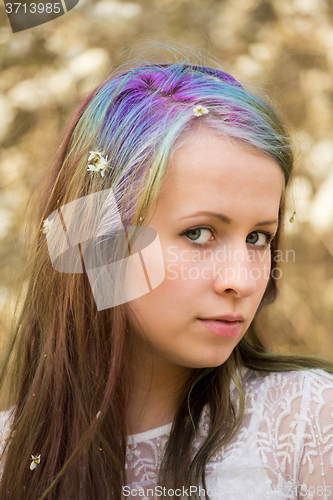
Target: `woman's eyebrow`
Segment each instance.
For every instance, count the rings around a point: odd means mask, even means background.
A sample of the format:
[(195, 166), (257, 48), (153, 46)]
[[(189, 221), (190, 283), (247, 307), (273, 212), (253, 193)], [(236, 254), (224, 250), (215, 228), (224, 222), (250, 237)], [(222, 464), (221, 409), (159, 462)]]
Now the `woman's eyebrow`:
[[(182, 217), (178, 220), (193, 218), (200, 215), (206, 215), (215, 217), (219, 219), (228, 224), (232, 222), (232, 219), (225, 215), (209, 211), (200, 211), (193, 214)], [(267, 220), (259, 222), (254, 226), (260, 226), (269, 225), (274, 223), (278, 224), (278, 219), (273, 219), (275, 220)]]

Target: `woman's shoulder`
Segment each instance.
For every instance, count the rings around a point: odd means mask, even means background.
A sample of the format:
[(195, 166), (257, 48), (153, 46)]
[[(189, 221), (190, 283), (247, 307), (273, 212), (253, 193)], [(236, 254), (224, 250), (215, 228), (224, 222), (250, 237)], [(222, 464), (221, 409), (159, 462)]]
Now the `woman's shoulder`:
[(304, 368), (297, 370), (276, 372), (278, 371), (264, 372), (247, 368), (243, 370), (244, 375), (245, 386), (255, 388), (253, 387), (265, 389), (272, 386), (291, 385), (308, 383), (309, 385), (317, 384), (319, 388), (333, 388), (333, 374), (323, 369), (315, 368), (317, 369)]
[(245, 409), (242, 423), (230, 442), (214, 456), (209, 465), (211, 473), (209, 479), (211, 488), (238, 491), (257, 491), (256, 498), (286, 498), (291, 499), (302, 498), (302, 493), (298, 494), (298, 488), (305, 488), (304, 492), (310, 492), (308, 498), (315, 498), (311, 492), (317, 491), (319, 498), (324, 490), (333, 472), (333, 375), (322, 369), (303, 369), (295, 371), (271, 372), (262, 372), (245, 368), (242, 372), (242, 378), (245, 395)]
[(333, 374), (323, 369), (311, 369), (303, 368), (299, 370), (275, 372), (277, 371), (267, 372), (263, 372), (246, 368), (243, 373), (244, 386), (247, 392), (258, 391), (265, 392), (273, 388), (282, 387), (289, 390), (306, 386), (309, 387), (315, 387), (316, 392), (326, 390), (333, 390)]
[(10, 427), (12, 420), (15, 408), (14, 406), (4, 411), (0, 411), (0, 432), (2, 432), (5, 428)]
[(248, 368), (243, 368), (242, 372), (246, 380), (253, 382), (255, 380), (257, 380), (257, 383), (267, 383), (268, 380), (272, 382), (275, 381), (276, 383), (282, 379), (287, 380), (293, 380), (297, 379), (301, 380), (305, 379), (318, 380), (324, 383), (333, 384), (333, 374), (323, 369), (315, 368), (300, 368), (299, 370), (285, 371), (263, 371), (255, 370)]
[(331, 409), (333, 404), (333, 375), (323, 369), (302, 369), (294, 371), (272, 372), (263, 372), (247, 369), (244, 375), (244, 387), (247, 398), (247, 405), (250, 407), (255, 405), (257, 409), (261, 406), (261, 411), (266, 413), (269, 412), (272, 414), (276, 411), (281, 412), (282, 406), (289, 408), (292, 413), (299, 413), (299, 410), (305, 411), (306, 408), (311, 413), (315, 412), (318, 416), (320, 410), (325, 407)]

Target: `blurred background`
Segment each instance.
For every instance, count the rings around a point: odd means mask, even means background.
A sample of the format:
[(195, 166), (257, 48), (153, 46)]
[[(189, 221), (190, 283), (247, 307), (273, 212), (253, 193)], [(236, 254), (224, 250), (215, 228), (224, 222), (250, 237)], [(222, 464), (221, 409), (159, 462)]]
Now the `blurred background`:
[(0, 105), (0, 348), (6, 340), (17, 289), (17, 277), (28, 257), (27, 238), (24, 231), (26, 206), (31, 192), (60, 143), (60, 135), (70, 113), (85, 94), (109, 75), (114, 68), (132, 58), (149, 58), (151, 54), (174, 58), (168, 47), (175, 47), (178, 59), (198, 53), (209, 57), (211, 65), (221, 63), (223, 68), (245, 84), (260, 89), (281, 113), (293, 139), (296, 159), (295, 175), (288, 197), (288, 208), (285, 223), (285, 248), (295, 252), (283, 255), (280, 295), (276, 303), (262, 316), (263, 340), (268, 347), (283, 351), (314, 353), (333, 359), (333, 3), (329, 0), (139, 0), (131, 2), (106, 0), (80, 0), (78, 5), (68, 13), (43, 25), (13, 34), (3, 4), (0, 5), (0, 44), (1, 48)]

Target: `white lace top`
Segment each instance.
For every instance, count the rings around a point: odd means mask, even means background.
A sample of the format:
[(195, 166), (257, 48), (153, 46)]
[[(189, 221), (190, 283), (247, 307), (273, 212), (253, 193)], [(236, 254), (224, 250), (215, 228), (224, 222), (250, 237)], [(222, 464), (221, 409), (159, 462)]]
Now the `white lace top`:
[[(231, 441), (212, 458), (206, 467), (206, 478), (207, 492), (211, 499), (244, 500), (250, 499), (261, 500), (314, 499), (329, 500), (333, 498), (333, 376), (322, 370), (306, 370), (290, 372), (264, 374), (248, 369), (244, 369), (243, 378), (246, 395), (246, 407), (241, 426)], [(126, 465), (129, 484), (123, 488), (123, 498), (163, 499), (163, 489), (157, 485), (157, 475), (172, 423), (128, 437)], [(204, 408), (194, 445), (194, 452), (199, 448), (208, 430), (208, 407)], [(2, 439), (8, 435), (8, 431), (10, 411), (0, 413), (0, 420)], [(178, 498), (186, 500), (195, 492), (195, 485), (192, 490), (176, 490), (175, 494)], [(237, 405), (238, 393), (233, 385), (232, 397)], [(199, 496), (204, 500), (204, 493), (202, 489)]]

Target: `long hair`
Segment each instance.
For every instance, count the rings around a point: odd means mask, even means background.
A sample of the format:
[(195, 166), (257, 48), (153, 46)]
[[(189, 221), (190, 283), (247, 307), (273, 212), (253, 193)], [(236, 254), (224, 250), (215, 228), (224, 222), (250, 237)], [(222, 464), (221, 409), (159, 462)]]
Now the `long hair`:
[[(133, 65), (115, 73), (89, 95), (80, 106), (67, 127), (57, 155), (38, 189), (37, 228), (28, 268), (28, 285), (22, 309), (13, 327), (12, 336), (1, 374), (2, 385), (11, 366), (11, 392), (13, 411), (12, 437), (7, 441), (3, 455), (3, 471), (0, 486), (0, 498), (4, 500), (40, 500), (45, 499), (70, 500), (121, 500), (122, 486), (126, 484), (126, 412), (129, 402), (131, 382), (130, 371), (131, 350), (130, 325), (125, 303), (101, 311), (97, 308), (86, 273), (60, 272), (52, 268), (45, 235), (41, 232), (43, 220), (61, 207), (75, 200), (108, 189), (114, 193), (123, 226), (139, 226), (156, 199), (171, 153), (195, 128), (199, 122), (193, 113), (193, 107), (200, 104), (209, 107), (209, 113), (200, 117), (200, 124), (216, 133), (245, 143), (270, 156), (281, 166), (287, 186), (292, 171), (293, 157), (289, 139), (278, 116), (266, 102), (246, 89), (232, 77), (220, 70), (183, 63)], [(237, 369), (244, 366), (265, 372), (321, 367), (333, 373), (333, 364), (319, 358), (272, 353), (264, 348), (255, 329), (256, 315), (246, 334), (225, 363), (218, 367), (195, 370), (191, 378), (183, 388), (159, 475), (159, 484), (175, 489), (181, 485), (205, 485), (205, 467), (211, 456), (234, 435), (241, 422), (244, 411), (244, 395)], [(203, 407), (208, 402), (210, 409), (210, 426), (207, 438), (194, 458), (190, 458), (191, 446)], [(100, 150), (109, 158), (110, 166), (104, 176), (91, 176), (86, 168), (90, 150)], [(277, 293), (277, 280), (273, 271), (279, 265), (273, 258), (271, 275), (259, 309), (275, 300)], [(107, 235), (114, 216), (114, 207), (105, 204), (99, 236)], [(231, 403), (229, 386), (232, 379), (237, 387), (240, 403), (238, 411)], [(272, 256), (280, 247), (282, 223), (271, 245)], [(35, 470), (30, 471), (31, 454), (42, 458)], [(279, 217), (283, 220), (285, 200), (282, 196)]]

